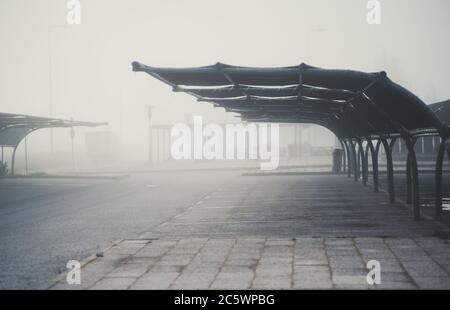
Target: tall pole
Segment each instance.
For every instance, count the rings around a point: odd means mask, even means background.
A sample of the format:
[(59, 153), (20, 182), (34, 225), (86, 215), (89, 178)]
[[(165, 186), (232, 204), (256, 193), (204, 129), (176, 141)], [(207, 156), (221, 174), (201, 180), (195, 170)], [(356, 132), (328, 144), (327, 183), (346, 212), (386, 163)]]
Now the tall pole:
[[(54, 30), (61, 29), (66, 29), (68, 25), (55, 25), (49, 24), (48, 27), (48, 67), (49, 65), (48, 71), (49, 89), (48, 87), (49, 95), (49, 117), (52, 118), (54, 114), (53, 93), (53, 64), (52, 41), (52, 37)], [(54, 137), (53, 128), (50, 128), (50, 149), (53, 154), (54, 148)], [(53, 7), (51, 2), (49, 2), (49, 9), (48, 7), (49, 16), (48, 20), (51, 21), (53, 16)]]
[(25, 174), (28, 175), (28, 153), (27, 142), (27, 138), (26, 135), (24, 140), (25, 144), (25, 170)]
[[(72, 166), (72, 170), (75, 170), (75, 164), (74, 149), (74, 145), (75, 131), (74, 127), (71, 127), (70, 129), (71, 147), (71, 154)], [(72, 117), (70, 120), (73, 121)]]
[[(52, 42), (52, 29), (51, 26), (48, 30), (48, 53), (49, 57), (48, 61), (49, 67), (48, 73), (49, 73), (48, 79), (49, 77), (49, 117), (52, 118), (53, 116), (53, 89), (52, 62), (52, 46), (51, 48)], [(53, 154), (54, 149), (54, 145), (53, 128), (50, 128), (50, 149)]]
[(149, 105), (149, 106), (145, 107), (147, 108), (148, 124), (148, 129), (149, 135), (148, 139), (149, 143), (148, 148), (148, 161), (149, 165), (152, 165), (153, 163), (153, 152), (152, 129), (152, 125), (151, 121), (152, 115), (152, 111), (153, 107)]

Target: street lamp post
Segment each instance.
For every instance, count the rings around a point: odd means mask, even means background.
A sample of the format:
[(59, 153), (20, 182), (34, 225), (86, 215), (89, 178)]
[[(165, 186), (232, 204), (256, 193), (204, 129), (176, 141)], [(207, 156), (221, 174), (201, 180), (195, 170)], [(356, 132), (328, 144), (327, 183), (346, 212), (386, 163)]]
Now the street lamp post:
[[(54, 115), (54, 102), (53, 98), (54, 94), (53, 83), (54, 78), (53, 73), (53, 67), (54, 63), (53, 54), (53, 38), (54, 32), (59, 29), (67, 29), (68, 25), (62, 24), (53, 24), (49, 23), (47, 31), (48, 31), (48, 43), (47, 41), (48, 47), (48, 80), (49, 88), (48, 86), (49, 96), (49, 116), (51, 119)], [(50, 149), (52, 154), (54, 151), (54, 137), (53, 128), (50, 128)], [(53, 20), (52, 19), (53, 13), (53, 6), (51, 0), (48, 5), (49, 5), (48, 9), (49, 15), (49, 21)]]
[[(70, 129), (71, 147), (71, 152), (72, 166), (72, 170), (75, 170), (75, 164), (74, 149), (74, 145), (75, 131), (74, 127), (71, 127)], [(71, 119), (70, 117), (71, 122), (73, 121), (72, 117)]]
[(148, 124), (149, 139), (148, 156), (148, 161), (149, 165), (152, 165), (153, 163), (153, 147), (152, 130), (152, 126), (151, 122), (153, 106), (149, 106), (146, 106), (147, 110)]

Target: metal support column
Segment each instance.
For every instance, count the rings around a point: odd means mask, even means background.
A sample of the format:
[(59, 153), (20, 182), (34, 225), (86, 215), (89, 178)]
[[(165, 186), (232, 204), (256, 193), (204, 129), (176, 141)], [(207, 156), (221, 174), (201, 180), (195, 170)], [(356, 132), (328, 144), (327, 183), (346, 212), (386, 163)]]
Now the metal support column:
[(361, 139), (358, 139), (359, 150), (360, 150), (359, 152), (361, 156), (361, 164), (362, 182), (363, 186), (367, 186), (367, 163), (367, 152), (365, 152), (363, 145), (363, 143)]
[(370, 139), (367, 140), (368, 144), (368, 147), (371, 153), (372, 165), (372, 172), (373, 180), (374, 192), (379, 192), (379, 175), (378, 162), (379, 148), (381, 141), (379, 140), (378, 139), (376, 147), (375, 147)]
[(387, 171), (388, 191), (390, 203), (394, 203), (395, 201), (394, 179), (393, 163), (392, 154), (392, 150), (391, 145), (392, 141), (391, 139), (391, 143), (388, 143), (387, 139), (383, 137), (381, 138), (381, 142), (383, 145), (385, 150), (387, 163)]
[(407, 204), (411, 204), (412, 202), (412, 184), (411, 165), (411, 158), (409, 153), (409, 151), (407, 155), (406, 166), (406, 202)]
[[(435, 189), (436, 187), (435, 196), (435, 219), (439, 221), (442, 217), (442, 210), (443, 188), (443, 182), (442, 178), (443, 172), (443, 162), (446, 150), (446, 138), (441, 140), (437, 157), (436, 161), (435, 176)], [(450, 161), (450, 155), (449, 158)]]
[(347, 175), (350, 179), (352, 171), (352, 164), (351, 159), (352, 157), (348, 143), (350, 142), (348, 140), (344, 140), (344, 144), (346, 149), (347, 155)]
[(15, 146), (14, 146), (12, 154), (11, 167), (11, 175), (14, 176), (15, 174), (15, 158), (16, 152), (18, 145), (18, 144)]
[(344, 145), (343, 140), (341, 138), (337, 137), (337, 138), (339, 141), (341, 145), (342, 151), (342, 172), (346, 172), (346, 157), (347, 157), (346, 153), (346, 149)]
[(417, 158), (415, 153), (414, 146), (416, 139), (412, 139), (410, 135), (404, 134), (403, 137), (405, 141), (406, 145), (408, 149), (408, 154), (410, 170), (411, 178), (410, 183), (412, 186), (412, 196), (413, 212), (414, 220), (420, 220), (420, 200), (419, 187)]
[(355, 144), (351, 141), (349, 141), (352, 150), (353, 168), (354, 180), (357, 181), (358, 181), (359, 177), (359, 170), (360, 170), (357, 158), (357, 152), (356, 154)]

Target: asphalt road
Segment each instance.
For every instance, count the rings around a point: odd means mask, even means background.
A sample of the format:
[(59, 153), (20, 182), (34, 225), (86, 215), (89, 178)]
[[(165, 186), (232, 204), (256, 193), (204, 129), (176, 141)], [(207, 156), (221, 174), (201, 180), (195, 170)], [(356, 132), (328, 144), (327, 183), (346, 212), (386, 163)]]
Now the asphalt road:
[(0, 289), (45, 289), (52, 279), (65, 269), (65, 264), (72, 259), (80, 260), (92, 254), (116, 240), (126, 238), (135, 238), (186, 209), (208, 193), (240, 176), (240, 172), (200, 172), (133, 174), (123, 179), (106, 180), (92, 179), (0, 179)]

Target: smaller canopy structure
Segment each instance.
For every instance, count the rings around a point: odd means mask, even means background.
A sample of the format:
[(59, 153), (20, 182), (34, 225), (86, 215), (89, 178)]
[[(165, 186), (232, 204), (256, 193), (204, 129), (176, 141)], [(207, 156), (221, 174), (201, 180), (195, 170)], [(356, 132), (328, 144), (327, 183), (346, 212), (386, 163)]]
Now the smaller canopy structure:
[(0, 147), (10, 147), (14, 148), (13, 152), (11, 172), (14, 175), (14, 162), (16, 149), (20, 143), (26, 136), (32, 132), (40, 129), (49, 128), (64, 127), (66, 128), (78, 126), (93, 127), (108, 124), (106, 123), (84, 122), (79, 121), (50, 118), (18, 114), (4, 113), (0, 113)]

